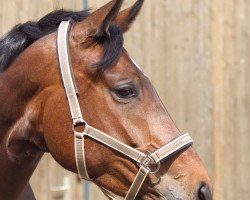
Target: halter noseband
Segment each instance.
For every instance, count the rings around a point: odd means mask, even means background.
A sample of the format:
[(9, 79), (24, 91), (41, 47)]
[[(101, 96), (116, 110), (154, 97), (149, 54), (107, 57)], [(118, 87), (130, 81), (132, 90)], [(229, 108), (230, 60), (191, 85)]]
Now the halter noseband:
[[(78, 171), (79, 176), (83, 179), (90, 180), (87, 170), (85, 158), (84, 141), (84, 136), (87, 136), (113, 149), (130, 158), (136, 162), (140, 167), (138, 172), (129, 190), (126, 195), (125, 200), (133, 200), (136, 196), (149, 173), (156, 173), (160, 168), (160, 162), (165, 159), (177, 152), (183, 149), (192, 145), (193, 141), (189, 134), (183, 134), (152, 153), (148, 154), (143, 153), (119, 141), (105, 133), (88, 125), (83, 118), (77, 96), (77, 90), (76, 86), (73, 72), (70, 60), (69, 50), (68, 43), (68, 37), (71, 26), (71, 21), (63, 21), (60, 25), (58, 30), (57, 37), (57, 49), (60, 71), (65, 91), (69, 105), (72, 118), (73, 122), (73, 128), (75, 144), (75, 151), (76, 163)], [(84, 132), (79, 132), (75, 130), (75, 126), (84, 125)], [(116, 199), (104, 189), (102, 189), (110, 199)], [(151, 167), (157, 165), (156, 169)]]

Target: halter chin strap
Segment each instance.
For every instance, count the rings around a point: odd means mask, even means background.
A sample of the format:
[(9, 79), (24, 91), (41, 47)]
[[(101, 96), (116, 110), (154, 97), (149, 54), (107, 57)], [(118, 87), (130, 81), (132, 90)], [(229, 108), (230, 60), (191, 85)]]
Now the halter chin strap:
[[(146, 154), (135, 149), (119, 141), (105, 133), (87, 124), (83, 118), (77, 96), (77, 90), (71, 63), (70, 60), (68, 38), (69, 33), (71, 25), (71, 21), (63, 21), (60, 25), (58, 30), (57, 39), (57, 50), (60, 70), (61, 76), (65, 91), (68, 101), (73, 122), (73, 128), (75, 144), (75, 151), (76, 163), (78, 171), (79, 176), (83, 179), (90, 180), (87, 170), (85, 157), (84, 142), (84, 137), (87, 136), (113, 149), (130, 158), (136, 162), (140, 167), (138, 172), (125, 198), (127, 200), (131, 200), (135, 199), (141, 187), (149, 173), (156, 173), (160, 168), (160, 162), (183, 149), (192, 145), (193, 141), (189, 134), (183, 134), (165, 145), (154, 152), (150, 154)], [(75, 126), (84, 125), (84, 132), (79, 132), (75, 130)], [(111, 199), (116, 199), (104, 189), (102, 189), (107, 196)]]

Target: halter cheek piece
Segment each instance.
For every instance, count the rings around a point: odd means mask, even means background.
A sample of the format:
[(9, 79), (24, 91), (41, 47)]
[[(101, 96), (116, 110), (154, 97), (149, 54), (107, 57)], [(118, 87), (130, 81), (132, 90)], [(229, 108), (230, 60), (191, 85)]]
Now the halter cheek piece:
[[(192, 145), (193, 141), (189, 134), (184, 134), (176, 138), (159, 149), (152, 153), (148, 154), (143, 153), (119, 141), (105, 133), (88, 125), (86, 121), (83, 119), (80, 107), (77, 96), (77, 90), (76, 86), (73, 72), (70, 60), (68, 44), (68, 37), (71, 26), (71, 21), (63, 21), (60, 25), (58, 30), (57, 37), (57, 50), (60, 69), (62, 80), (69, 105), (71, 114), (73, 121), (73, 128), (75, 144), (75, 154), (77, 167), (79, 176), (83, 179), (90, 180), (87, 170), (86, 166), (84, 144), (84, 137), (87, 136), (113, 149), (130, 158), (136, 162), (139, 166), (139, 170), (129, 190), (126, 195), (125, 200), (131, 200), (135, 199), (140, 189), (146, 178), (149, 173), (156, 173), (160, 168), (160, 162), (177, 152), (183, 149)], [(79, 132), (75, 130), (75, 126), (84, 125), (84, 132)], [(110, 199), (116, 199), (104, 189), (103, 190)], [(151, 166), (157, 166), (156, 168)]]

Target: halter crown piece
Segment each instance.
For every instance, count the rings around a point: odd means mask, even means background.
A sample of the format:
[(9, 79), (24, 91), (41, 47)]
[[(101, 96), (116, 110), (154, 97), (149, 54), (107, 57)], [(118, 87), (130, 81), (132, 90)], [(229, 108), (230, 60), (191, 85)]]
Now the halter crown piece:
[[(77, 96), (77, 90), (74, 76), (70, 60), (68, 38), (69, 32), (71, 27), (72, 21), (64, 21), (60, 24), (57, 35), (57, 49), (60, 71), (63, 84), (69, 105), (72, 118), (73, 122), (73, 127), (75, 146), (75, 151), (76, 163), (79, 175), (82, 179), (91, 180), (88, 174), (86, 165), (84, 143), (84, 136), (87, 136), (113, 149), (130, 158), (136, 162), (139, 166), (139, 170), (131, 186), (126, 195), (125, 200), (131, 200), (135, 199), (138, 193), (148, 174), (152, 173), (156, 173), (160, 168), (160, 162), (164, 160), (173, 154), (183, 149), (192, 145), (193, 141), (189, 134), (183, 134), (155, 151), (155, 152), (148, 154), (139, 151), (119, 141), (105, 133), (88, 125), (83, 118)], [(80, 132), (76, 131), (75, 127), (79, 125), (84, 125), (84, 131)], [(105, 194), (111, 199), (115, 199), (109, 192), (102, 188)], [(159, 166), (155, 169), (152, 169), (152, 166)]]

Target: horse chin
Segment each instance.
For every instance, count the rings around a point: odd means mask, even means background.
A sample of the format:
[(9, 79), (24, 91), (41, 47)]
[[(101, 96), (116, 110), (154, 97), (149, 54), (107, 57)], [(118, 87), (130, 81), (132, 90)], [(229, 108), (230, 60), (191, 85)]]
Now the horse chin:
[(163, 193), (159, 192), (159, 191), (152, 193), (145, 194), (145, 195), (136, 199), (140, 200), (138, 199), (145, 200), (177, 200), (190, 199), (186, 194), (182, 192), (172, 191), (168, 190), (170, 191), (167, 191)]
[[(177, 200), (190, 199), (194, 200), (196, 198), (191, 198), (186, 194), (184, 189), (179, 186), (174, 185), (169, 188), (165, 190), (167, 191), (159, 191), (158, 189), (154, 188), (153, 188), (145, 194), (141, 195), (139, 194), (136, 198), (136, 200)], [(105, 189), (103, 189), (104, 194), (108, 197), (108, 199), (124, 200), (124, 196), (120, 196), (115, 194), (112, 192)]]
[[(158, 192), (154, 192), (150, 193), (150, 192), (146, 194), (141, 196), (137, 196), (136, 199), (137, 200), (164, 200), (168, 199), (171, 200), (184, 199), (182, 198), (178, 198), (180, 197), (176, 198), (177, 197), (173, 198), (169, 198), (169, 194), (166, 195), (168, 196), (165, 196), (157, 191)], [(124, 200), (124, 197), (122, 196), (117, 195), (112, 192), (105, 189), (101, 189), (105, 195), (106, 196), (109, 198), (107, 199)]]
[(111, 200), (115, 199), (116, 200), (122, 200), (125, 198), (120, 196), (118, 195), (117, 195), (111, 191), (101, 187), (99, 187), (100, 189), (107, 198)]
[(165, 190), (161, 190), (161, 191), (155, 188), (154, 189), (153, 188), (154, 192), (149, 192), (146, 194), (136, 199), (147, 200), (181, 200), (185, 199), (186, 200), (191, 199), (193, 200), (193, 198), (190, 198), (189, 195), (187, 195), (184, 189), (179, 186), (171, 186), (171, 188), (166, 188)]
[[(178, 178), (174, 179), (166, 173), (162, 176), (158, 177), (155, 175), (149, 175), (148, 179), (142, 186), (135, 200), (183, 200), (183, 199), (188, 200), (196, 200), (193, 193), (188, 191), (187, 185), (182, 180)], [(105, 195), (109, 197), (113, 197), (113, 199), (119, 200), (123, 200), (125, 195), (124, 190), (121, 191), (117, 186), (122, 185), (129, 182), (130, 183), (127, 187), (126, 192), (130, 189), (129, 188), (134, 180), (134, 176), (137, 172), (138, 168), (125, 159), (117, 158), (111, 161), (112, 165), (110, 166), (111, 170), (103, 176), (96, 179), (96, 184), (99, 185)], [(115, 184), (111, 186), (110, 182), (111, 178), (113, 179)]]
[[(172, 181), (171, 183), (167, 189), (163, 190), (158, 189), (157, 187), (149, 189), (151, 190), (149, 191), (144, 194), (139, 194), (136, 198), (136, 200), (177, 200), (190, 199), (194, 200), (196, 198), (192, 198), (187, 195), (185, 191), (181, 186), (176, 183), (174, 185)], [(110, 191), (105, 189), (101, 189), (103, 192), (108, 198), (109, 199), (124, 200), (124, 196), (120, 196)]]
[[(160, 182), (153, 188), (156, 191), (154, 192), (159, 194), (157, 195), (160, 195), (155, 198), (150, 198), (153, 199), (158, 199), (177, 200), (184, 200), (182, 199), (189, 200), (194, 200), (196, 199), (192, 193), (188, 193), (188, 191), (180, 181), (173, 179), (165, 175), (166, 176), (163, 176)], [(149, 198), (143, 198), (146, 199), (151, 199)]]

